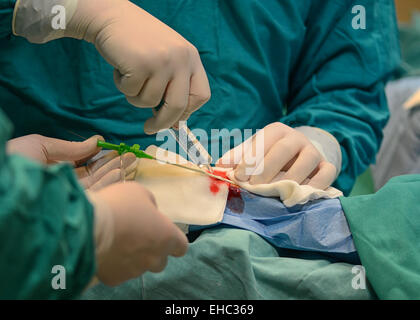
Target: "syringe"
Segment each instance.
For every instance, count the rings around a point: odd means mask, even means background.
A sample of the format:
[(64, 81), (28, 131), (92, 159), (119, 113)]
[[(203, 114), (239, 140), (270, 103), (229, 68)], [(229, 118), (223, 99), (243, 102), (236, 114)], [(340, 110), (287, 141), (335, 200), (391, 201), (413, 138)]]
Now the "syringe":
[(188, 154), (189, 160), (198, 166), (203, 166), (210, 172), (214, 172), (211, 166), (212, 158), (207, 151), (201, 144), (196, 137), (191, 131), (188, 127), (185, 121), (181, 121), (175, 130), (175, 127), (168, 130), (174, 138), (178, 143), (183, 150)]

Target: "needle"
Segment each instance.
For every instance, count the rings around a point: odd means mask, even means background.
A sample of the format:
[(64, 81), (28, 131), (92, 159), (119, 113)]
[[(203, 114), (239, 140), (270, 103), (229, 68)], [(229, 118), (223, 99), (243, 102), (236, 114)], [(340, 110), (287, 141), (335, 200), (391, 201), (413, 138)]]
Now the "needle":
[(120, 155), (120, 171), (121, 175), (120, 180), (121, 178), (121, 182), (125, 183), (125, 167), (124, 169), (123, 164), (122, 155)]
[(158, 159), (154, 157), (153, 161), (154, 160), (170, 165), (174, 166), (188, 170), (200, 173), (208, 176), (228, 183), (236, 186), (236, 185), (233, 181), (219, 176), (209, 172), (202, 170), (204, 169), (199, 168), (195, 168), (179, 164), (166, 161)]
[(88, 138), (82, 136), (72, 131), (68, 130), (66, 130), (67, 132), (83, 139), (87, 140)]

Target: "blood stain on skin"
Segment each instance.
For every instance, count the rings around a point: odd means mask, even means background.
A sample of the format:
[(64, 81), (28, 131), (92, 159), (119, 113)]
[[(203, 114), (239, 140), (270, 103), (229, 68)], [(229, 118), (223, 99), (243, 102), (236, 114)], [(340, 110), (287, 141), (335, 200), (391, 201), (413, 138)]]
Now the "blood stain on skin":
[[(217, 194), (220, 190), (220, 185), (228, 185), (229, 191), (227, 201), (227, 206), (232, 212), (237, 213), (243, 213), (244, 207), (244, 202), (242, 198), (240, 189), (236, 186), (220, 180), (210, 177), (210, 190), (213, 194)], [(226, 172), (214, 170), (212, 174), (219, 176), (223, 178), (228, 179)]]

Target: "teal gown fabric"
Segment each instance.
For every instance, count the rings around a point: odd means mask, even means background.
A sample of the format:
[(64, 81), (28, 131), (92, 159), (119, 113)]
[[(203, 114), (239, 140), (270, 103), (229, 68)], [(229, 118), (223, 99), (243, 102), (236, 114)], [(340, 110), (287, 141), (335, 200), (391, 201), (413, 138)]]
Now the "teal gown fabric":
[[(16, 155), (10, 156), (5, 153), (5, 143), (11, 134), (12, 126), (0, 109), (0, 275), (0, 299), (68, 299), (80, 294), (95, 273), (93, 230), (93, 211), (74, 175), (72, 168), (67, 165), (60, 165), (45, 167)], [(65, 281), (55, 279), (64, 289), (53, 289), (54, 277), (64, 273), (52, 270), (55, 265), (65, 267)]]
[[(355, 179), (374, 159), (382, 138), (381, 132), (388, 115), (383, 89), (384, 83), (399, 63), (399, 54), (397, 30), (393, 0), (372, 1), (276, 0), (202, 0), (199, 4), (194, 0), (135, 0), (134, 2), (176, 30), (197, 47), (208, 75), (212, 91), (212, 100), (193, 115), (189, 123), (190, 128), (217, 129), (259, 129), (272, 122), (281, 121), (292, 127), (306, 125), (320, 127), (332, 133), (341, 144), (343, 156), (342, 172), (335, 185), (347, 194), (351, 189)], [(37, 133), (60, 138), (77, 139), (69, 130), (86, 137), (95, 134), (101, 134), (112, 142), (140, 143), (144, 147), (157, 141), (143, 133), (143, 121), (152, 115), (151, 111), (131, 107), (113, 84), (112, 69), (96, 51), (93, 45), (72, 39), (62, 39), (42, 45), (32, 45), (22, 38), (11, 36), (11, 8), (14, 1), (0, 0), (0, 100), (3, 108), (16, 127), (15, 136)], [(352, 29), (352, 7), (357, 4), (366, 8), (366, 30)], [(208, 143), (215, 145), (215, 140)]]
[(113, 288), (105, 286), (101, 284), (88, 290), (82, 295), (82, 299), (233, 299), (355, 299), (359, 300), (376, 299), (376, 295), (367, 281), (366, 289), (355, 289), (351, 286), (355, 275), (352, 271), (353, 265), (335, 261), (320, 254), (287, 250), (276, 250), (260, 236), (245, 230), (226, 228), (213, 228), (205, 231), (192, 243), (186, 256), (176, 259), (170, 258), (167, 268), (161, 273), (157, 274), (147, 273), (141, 277), (127, 282), (120, 286)]
[(375, 194), (340, 199), (347, 218), (353, 238), (361, 260), (366, 269), (366, 274), (379, 298), (384, 299), (420, 299), (420, 240), (420, 175), (406, 175), (393, 178)]

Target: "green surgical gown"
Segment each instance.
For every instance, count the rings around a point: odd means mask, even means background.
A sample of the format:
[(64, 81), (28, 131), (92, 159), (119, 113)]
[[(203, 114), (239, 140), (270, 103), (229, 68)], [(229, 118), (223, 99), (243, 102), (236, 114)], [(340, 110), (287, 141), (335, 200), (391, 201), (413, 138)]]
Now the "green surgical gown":
[[(0, 108), (0, 299), (61, 299), (72, 298), (81, 293), (95, 273), (93, 230), (93, 210), (69, 165), (61, 165), (45, 167), (16, 155), (10, 156), (5, 153), (5, 143), (10, 136), (12, 127)], [(63, 266), (64, 270), (55, 271), (54, 266)], [(60, 289), (54, 288), (55, 283), (59, 285)]]
[(159, 274), (147, 273), (140, 277), (113, 288), (100, 284), (85, 292), (82, 299), (121, 299), (168, 300), (198, 299), (235, 300), (260, 299), (264, 300), (291, 299), (345, 299), (358, 300), (375, 299), (376, 296), (368, 281), (365, 289), (357, 290), (353, 289), (352, 282), (354, 275), (352, 271), (353, 265), (335, 261), (322, 254), (281, 249), (277, 250), (261, 237), (255, 233), (245, 230), (221, 227), (206, 230), (190, 245), (188, 253), (182, 258), (170, 258), (167, 268)]
[[(339, 0), (335, 1), (309, 0), (135, 0), (134, 2), (176, 30), (198, 48), (209, 78), (212, 91), (212, 100), (193, 115), (189, 122), (190, 128), (204, 128), (208, 133), (212, 129), (259, 129), (272, 122), (281, 121), (293, 127), (307, 125), (322, 128), (333, 134), (341, 144), (343, 157), (342, 170), (335, 185), (347, 194), (352, 188), (355, 179), (374, 159), (382, 138), (382, 130), (387, 120), (388, 114), (384, 90), (384, 83), (399, 63), (399, 50), (394, 5), (392, 0)], [(0, 0), (0, 104), (16, 127), (15, 136), (33, 133), (62, 138), (75, 139), (71, 131), (86, 137), (95, 134), (101, 134), (112, 142), (140, 143), (144, 147), (157, 141), (143, 133), (143, 122), (152, 115), (152, 111), (131, 107), (113, 83), (112, 69), (97, 52), (92, 44), (72, 39), (62, 39), (42, 45), (34, 45), (21, 38), (10, 35), (13, 0)], [(364, 5), (366, 14), (366, 29), (353, 29), (353, 19), (359, 19), (351, 9), (356, 5)], [(218, 139), (214, 138), (209, 144), (214, 146)]]
[(393, 178), (375, 194), (340, 199), (347, 218), (359, 256), (366, 269), (366, 275), (380, 299), (420, 299), (420, 182), (420, 175), (406, 175)]

